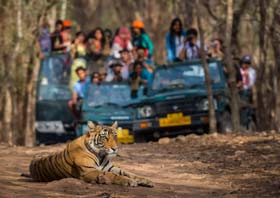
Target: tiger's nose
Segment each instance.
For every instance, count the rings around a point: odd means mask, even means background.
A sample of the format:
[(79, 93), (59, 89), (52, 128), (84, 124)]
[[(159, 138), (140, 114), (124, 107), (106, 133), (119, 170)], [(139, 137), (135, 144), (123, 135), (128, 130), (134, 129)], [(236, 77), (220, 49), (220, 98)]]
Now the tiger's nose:
[(112, 148), (111, 147), (112, 151), (117, 152), (118, 148), (114, 147), (116, 148)]

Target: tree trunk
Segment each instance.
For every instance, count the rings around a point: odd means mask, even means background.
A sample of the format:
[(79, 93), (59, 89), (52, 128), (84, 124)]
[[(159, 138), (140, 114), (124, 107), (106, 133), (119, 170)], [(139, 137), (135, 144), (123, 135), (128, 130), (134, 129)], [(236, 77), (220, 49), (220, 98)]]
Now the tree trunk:
[(259, 0), (260, 19), (259, 30), (259, 44), (260, 48), (259, 63), (258, 74), (256, 83), (257, 91), (257, 117), (258, 123), (262, 123), (257, 127), (261, 130), (266, 130), (269, 126), (268, 121), (270, 116), (269, 115), (269, 109), (267, 109), (266, 104), (265, 106), (267, 96), (266, 95), (266, 90), (265, 86), (266, 86), (265, 72), (266, 52), (265, 44), (265, 40), (266, 30), (265, 32), (266, 26), (266, 4), (263, 0)]
[(217, 123), (216, 119), (214, 101), (213, 96), (211, 83), (211, 79), (206, 58), (205, 46), (204, 41), (204, 33), (201, 22), (201, 13), (199, 5), (199, 0), (196, 0), (197, 16), (197, 20), (200, 36), (201, 47), (202, 55), (202, 63), (205, 75), (205, 81), (207, 89), (208, 100), (209, 114), (209, 132), (212, 133), (217, 132)]
[(279, 133), (280, 131), (280, 90), (279, 92), (280, 84), (280, 58), (279, 60), (280, 54), (280, 45), (279, 47), (280, 39), (279, 31), (280, 25), (280, 1), (278, 0), (277, 6), (274, 11), (273, 21), (271, 27), (271, 42), (273, 49), (275, 65), (275, 69), (274, 73), (275, 77), (275, 85), (274, 89), (275, 101), (275, 115), (274, 124), (275, 128)]
[(26, 94), (27, 99), (26, 112), (26, 116), (25, 135), (25, 145), (28, 146), (33, 146), (35, 142), (35, 134), (34, 136), (35, 128), (35, 114), (36, 94), (36, 84), (38, 77), (39, 69), (40, 65), (40, 61), (34, 54), (33, 56), (35, 56), (32, 58), (34, 62), (33, 64), (34, 64), (30, 78), (26, 87)]
[(229, 78), (228, 81), (230, 89), (231, 95), (231, 110), (232, 120), (233, 130), (236, 132), (240, 131), (240, 123), (239, 102), (239, 95), (238, 90), (236, 84), (236, 71), (233, 65), (231, 50), (231, 42), (233, 19), (233, 11), (234, 7), (233, 0), (227, 0), (226, 30), (225, 43), (225, 48), (226, 46), (225, 53), (225, 62), (228, 69), (229, 74)]
[(13, 145), (13, 138), (12, 123), (12, 102), (11, 93), (9, 88), (6, 88), (4, 92), (4, 111), (3, 116), (4, 120), (3, 127), (3, 132), (4, 138), (3, 136), (4, 141), (8, 143), (9, 145)]
[(62, 0), (61, 3), (61, 8), (60, 19), (62, 20), (66, 19), (67, 13), (67, 0)]

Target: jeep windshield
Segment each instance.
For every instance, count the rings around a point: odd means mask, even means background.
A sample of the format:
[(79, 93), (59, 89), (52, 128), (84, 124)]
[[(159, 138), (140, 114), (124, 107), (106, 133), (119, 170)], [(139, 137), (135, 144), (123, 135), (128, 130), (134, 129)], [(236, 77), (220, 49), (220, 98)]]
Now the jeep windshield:
[(46, 58), (42, 60), (39, 75), (38, 93), (37, 94), (38, 100), (67, 100), (71, 98), (71, 92), (69, 88), (69, 73), (70, 72), (65, 69), (67, 68), (65, 64), (66, 60), (66, 56), (64, 55), (54, 55), (56, 56), (51, 56)]
[[(158, 69), (154, 74), (153, 80), (151, 86), (152, 91), (157, 93), (162, 92), (173, 90), (182, 89), (191, 89), (203, 87), (205, 86), (205, 76), (202, 64), (200, 62), (195, 64), (180, 65), (172, 66), (168, 67), (168, 66)], [(210, 74), (213, 85), (218, 84), (222, 82), (222, 78), (220, 73), (219, 66), (216, 61), (212, 63), (208, 63), (209, 69)]]
[(99, 85), (91, 84), (88, 86), (87, 95), (87, 102), (88, 106), (93, 107), (97, 107), (109, 105), (114, 106), (122, 106), (127, 104), (131, 101), (130, 92), (130, 86), (127, 84), (117, 84), (106, 83)]

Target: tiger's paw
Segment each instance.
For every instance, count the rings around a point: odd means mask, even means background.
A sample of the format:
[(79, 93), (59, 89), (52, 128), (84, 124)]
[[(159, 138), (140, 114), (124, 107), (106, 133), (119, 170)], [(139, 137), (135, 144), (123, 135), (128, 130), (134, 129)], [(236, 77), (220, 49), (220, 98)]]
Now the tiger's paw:
[(128, 180), (124, 181), (123, 185), (124, 183), (124, 186), (129, 186), (134, 187), (138, 186), (138, 182), (134, 180), (130, 179), (126, 179)]
[(114, 181), (114, 183), (119, 185), (128, 186), (134, 187), (138, 186), (138, 182), (135, 180), (128, 178), (118, 178), (118, 179)]
[(96, 183), (101, 184), (112, 184), (112, 182), (109, 177), (108, 177), (105, 175), (99, 175), (97, 178)]
[(150, 187), (154, 187), (154, 186), (153, 182), (147, 179), (143, 178), (136, 178), (136, 183), (137, 181), (138, 186)]

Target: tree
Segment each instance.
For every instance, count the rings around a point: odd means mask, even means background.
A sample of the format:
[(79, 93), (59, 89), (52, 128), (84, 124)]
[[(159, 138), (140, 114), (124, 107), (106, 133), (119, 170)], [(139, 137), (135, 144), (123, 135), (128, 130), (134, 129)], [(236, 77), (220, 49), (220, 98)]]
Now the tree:
[(201, 48), (202, 62), (203, 67), (205, 75), (205, 82), (207, 89), (208, 102), (209, 112), (209, 132), (212, 133), (217, 131), (217, 123), (216, 119), (214, 102), (212, 88), (211, 83), (211, 79), (210, 75), (206, 58), (205, 45), (204, 35), (204, 31), (202, 27), (201, 20), (201, 12), (199, 0), (196, 0), (196, 5), (197, 19), (198, 27), (200, 35)]
[(227, 0), (227, 9), (226, 22), (225, 49), (225, 61), (227, 69), (229, 74), (229, 78), (228, 81), (231, 92), (231, 110), (232, 120), (233, 130), (236, 132), (240, 131), (240, 124), (239, 103), (239, 96), (237, 87), (236, 82), (236, 71), (233, 65), (231, 49), (232, 32), (233, 22), (233, 13), (234, 7), (233, 0)]
[[(2, 46), (0, 50), (0, 56), (1, 76), (0, 81), (1, 87), (0, 91), (1, 99), (0, 109), (2, 109), (1, 116), (2, 118), (0, 126), (2, 126), (1, 133), (1, 139), (11, 144), (15, 144), (31, 146), (34, 145), (35, 119), (35, 107), (36, 85), (39, 67), (39, 57), (37, 56), (38, 50), (36, 46), (38, 35), (43, 21), (47, 13), (57, 1), (53, 0), (52, 1), (48, 0), (39, 1), (33, 0), (27, 1), (18, 0), (14, 1), (3, 1), (0, 7), (1, 11), (3, 11), (0, 15), (1, 24), (0, 25), (2, 36), (0, 39)], [(13, 16), (15, 12), (16, 17)]]

